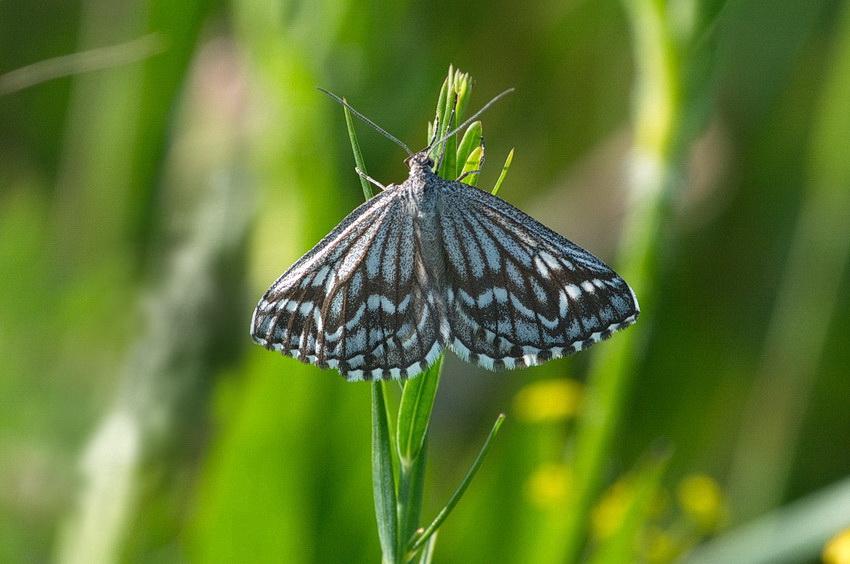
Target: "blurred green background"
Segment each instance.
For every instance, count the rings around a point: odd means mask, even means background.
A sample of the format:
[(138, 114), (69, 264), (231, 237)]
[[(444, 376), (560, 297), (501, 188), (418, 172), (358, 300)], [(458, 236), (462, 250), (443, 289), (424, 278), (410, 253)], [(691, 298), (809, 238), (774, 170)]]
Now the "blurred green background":
[[(638, 68), (651, 64), (632, 41), (642, 10), (663, 10), (683, 77), (680, 135), (672, 152), (682, 172), (663, 214), (643, 313), (636, 326), (631, 383), (602, 481), (614, 485), (659, 443), (673, 447), (656, 508), (643, 531), (660, 544), (643, 554), (650, 562), (682, 559), (697, 541), (732, 534), (765, 515), (783, 515), (820, 491), (846, 501), (850, 466), (850, 285), (847, 256), (850, 239), (850, 116), (850, 22), (847, 3), (834, 0), (737, 1), (371, 2), (37, 0), (0, 5), (0, 562), (376, 562), (380, 557), (371, 497), (369, 389), (253, 346), (247, 331), (253, 306), (271, 282), (362, 200), (340, 107), (313, 88), (332, 90), (416, 150), (424, 145), (441, 83), (451, 63), (476, 79), (474, 108), (508, 87), (517, 90), (483, 116), (488, 155), (480, 186), (491, 187), (510, 148), (517, 152), (500, 195), (616, 266), (623, 218), (629, 210)], [(538, 422), (516, 399), (533, 383), (581, 377), (594, 351), (525, 371), (488, 374), (449, 355), (435, 409), (425, 513), (432, 516), (463, 475), (498, 412), (509, 418), (478, 477), (440, 533), (436, 562), (527, 562), (543, 542), (535, 532), (548, 495), (546, 473), (571, 448), (568, 412)], [(814, 562), (827, 539), (850, 524), (850, 503), (825, 521), (816, 508), (794, 513), (813, 536), (769, 561)], [(406, 179), (403, 150), (358, 125), (369, 174), (387, 184)], [(721, 490), (709, 524), (699, 524), (680, 490), (696, 478)]]

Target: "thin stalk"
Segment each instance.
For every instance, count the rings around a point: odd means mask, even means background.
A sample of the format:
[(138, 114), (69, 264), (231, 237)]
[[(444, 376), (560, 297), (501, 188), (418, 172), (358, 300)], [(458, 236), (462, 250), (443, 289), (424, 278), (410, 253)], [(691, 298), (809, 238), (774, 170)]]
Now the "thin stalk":
[[(666, 4), (648, 0), (632, 0), (625, 3), (630, 20), (635, 48), (636, 83), (634, 89), (634, 142), (629, 206), (624, 225), (618, 270), (632, 286), (641, 301), (643, 324), (650, 322), (653, 302), (652, 281), (657, 270), (658, 249), (662, 247), (662, 234), (670, 212), (671, 199), (681, 184), (682, 159), (688, 138), (686, 134), (687, 113), (696, 110), (684, 104), (685, 90), (682, 73), (683, 43), (674, 33)], [(590, 512), (604, 482), (605, 468), (630, 387), (641, 334), (640, 323), (637, 328), (625, 332), (594, 352), (589, 369), (587, 397), (577, 425), (574, 461), (575, 478), (570, 509), (566, 512), (563, 544), (552, 553), (571, 562), (579, 558), (587, 538)]]
[(776, 302), (769, 322), (764, 348), (741, 428), (741, 433), (731, 467), (730, 492), (739, 519), (755, 516), (781, 503), (795, 458), (805, 413), (818, 373), (818, 366), (826, 341), (830, 325), (841, 297), (841, 283), (850, 255), (850, 165), (847, 155), (850, 150), (850, 105), (850, 4), (845, 3), (843, 16), (839, 20), (836, 45), (812, 135), (810, 172), (805, 200), (795, 228), (787, 264), (780, 283)]
[[(356, 133), (350, 111), (347, 105), (343, 105), (344, 113), (347, 128), (357, 170), (361, 171), (364, 174), (358, 174), (363, 192), (365, 200), (369, 200), (374, 194), (372, 185), (363, 175), (369, 174), (368, 173)], [(344, 98), (342, 101), (345, 102)]]
[(393, 466), (391, 438), (384, 395), (384, 382), (372, 382), (372, 458), (374, 499), (379, 538), (385, 563), (396, 563), (400, 553), (397, 549), (398, 529), (398, 520), (396, 511), (397, 503)]
[[(403, 555), (407, 552), (406, 547), (409, 541), (420, 526), (422, 498), (424, 490), (424, 483), (425, 465), (427, 458), (427, 444), (424, 444), (416, 458), (410, 461), (400, 461), (398, 487), (399, 492), (397, 505), (399, 526), (397, 541), (397, 554)], [(408, 561), (411, 555), (409, 554), (404, 561)]]
[(500, 413), (478, 455), (462, 481), (449, 500), (432, 522), (422, 533), (417, 536), (410, 546), (409, 551), (413, 553), (420, 549), (439, 528), (457, 504), (479, 469), (484, 459), (491, 448), (495, 437), (502, 425), (506, 416)]
[[(428, 537), (417, 543), (412, 542), (419, 527), (426, 464), (428, 427), (442, 367), (442, 356), (438, 361), (424, 373), (405, 382), (399, 407), (394, 444), (385, 407), (382, 383), (373, 383), (373, 486), (375, 498), (375, 507), (384, 563), (408, 562), (416, 557)], [(439, 138), (439, 131), (448, 130), (461, 115), (469, 94), (469, 76), (451, 69), (440, 93), (437, 116), (438, 128), (431, 127), (434, 138)], [(446, 153), (441, 172), (444, 178), (454, 179), (457, 174), (456, 162), (467, 162), (469, 154), (458, 154), (456, 137), (441, 140), (441, 147)], [(464, 483), (428, 533), (430, 540), (422, 560), (428, 561), (434, 548), (433, 533), (457, 501), (480, 464), (480, 459), (489, 447), (489, 441)], [(360, 169), (364, 169), (347, 105), (346, 116), (353, 150)], [(464, 153), (479, 150), (479, 144), (465, 145)], [(476, 124), (472, 135), (480, 139), (480, 124)], [(364, 182), (364, 194), (368, 190)]]

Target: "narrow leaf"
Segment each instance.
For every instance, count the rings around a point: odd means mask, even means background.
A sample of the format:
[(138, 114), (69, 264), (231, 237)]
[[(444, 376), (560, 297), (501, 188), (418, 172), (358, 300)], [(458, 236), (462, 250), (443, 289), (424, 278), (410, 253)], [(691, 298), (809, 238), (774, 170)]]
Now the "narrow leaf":
[[(454, 180), (458, 177), (456, 163), (457, 139), (453, 136), (444, 140), (440, 146), (433, 149), (437, 151), (436, 160), (439, 164), (437, 173), (444, 178)], [(448, 133), (453, 128), (458, 121), (458, 117), (455, 112), (457, 104), (457, 96), (455, 92), (450, 92), (450, 102), (446, 108), (445, 113), (442, 117), (442, 122), (440, 128), (440, 135), (441, 137)]]
[(476, 186), (478, 182), (480, 175), (481, 166), (484, 160), (484, 146), (479, 146), (470, 153), (461, 170), (459, 180), (471, 186)]
[[(424, 480), (427, 451), (427, 439), (416, 458), (408, 464), (401, 460), (399, 466), (398, 493), (398, 518), (399, 524), (397, 550), (397, 554), (401, 555), (405, 554), (408, 543), (420, 526), (422, 500), (424, 489)], [(412, 555), (408, 554), (404, 561), (409, 561)]]
[[(367, 174), (365, 164), (355, 130), (351, 114), (347, 107), (343, 106), (345, 118), (352, 150), (357, 168), (365, 174)], [(364, 176), (358, 175), (359, 176), (365, 200), (369, 200), (373, 195), (373, 186)]]
[(384, 397), (383, 382), (372, 382), (372, 456), (373, 490), (378, 531), (384, 562), (397, 562), (397, 548), (398, 524), (396, 510), (396, 497), (392, 458), (392, 452), (386, 407)]
[(397, 434), (398, 453), (401, 461), (409, 464), (418, 456), (424, 442), (440, 377), (443, 357), (441, 356), (426, 372), (417, 377), (408, 380), (405, 384), (398, 413)]
[(455, 110), (459, 123), (462, 116), (464, 115), (470, 100), (473, 83), (469, 74), (458, 70), (456, 72), (454, 89), (458, 96)]
[(452, 69), (450, 65), (449, 74), (443, 83), (439, 94), (434, 123), (429, 125), (428, 130), (428, 138), (425, 142), (429, 145), (439, 138), (445, 126), (444, 121), (444, 117), (446, 114), (446, 108), (449, 103), (451, 91), (451, 83)]
[[(467, 165), (473, 152), (480, 149), (483, 154), (483, 127), (481, 121), (476, 121), (468, 126), (458, 146), (457, 153), (457, 162)], [(476, 170), (481, 168), (481, 163), (477, 162), (471, 170)], [(462, 170), (461, 173), (466, 172), (466, 170)]]
[(505, 419), (505, 414), (500, 414), (493, 426), (485, 442), (475, 460), (465, 476), (447, 503), (427, 528), (412, 541), (410, 550), (414, 552), (420, 549), (423, 545), (439, 528), (457, 504), (479, 469), (485, 457), (492, 446), (494, 439)]
[(435, 545), (438, 534), (436, 531), (434, 534), (432, 534), (425, 544), (424, 548), (420, 551), (418, 562), (420, 564), (429, 564), (432, 562)]
[(492, 191), (492, 195), (496, 195), (506, 176), (512, 162), (515, 150), (512, 148), (507, 157), (499, 177)]

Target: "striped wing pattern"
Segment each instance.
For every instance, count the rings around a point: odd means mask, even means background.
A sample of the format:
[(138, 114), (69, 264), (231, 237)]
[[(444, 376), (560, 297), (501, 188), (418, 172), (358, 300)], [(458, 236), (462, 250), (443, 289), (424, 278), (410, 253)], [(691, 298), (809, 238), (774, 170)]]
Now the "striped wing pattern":
[(551, 359), (574, 353), (610, 336), (613, 332), (634, 322), (638, 312), (636, 299), (629, 286), (602, 261), (506, 202), (484, 191), (453, 183), (443, 194), (442, 220), (446, 245), (446, 293), (452, 337), (450, 346), (460, 357), (490, 369), (512, 368), (537, 365)]
[(448, 329), (436, 311), (436, 299), (421, 277), (421, 259), (411, 243), (414, 239), (412, 217), (404, 211), (404, 203), (397, 195), (398, 187), (391, 187), (359, 207), (275, 282), (261, 299), (252, 319), (252, 336), (258, 344), (304, 362), (338, 370), (348, 380), (383, 378), (405, 378), (419, 373), (436, 360), (444, 346)]
[(441, 179), (432, 170), (433, 162), (420, 152), (409, 160), (410, 178), (400, 186), (392, 185), (351, 213), (336, 228), (290, 268), (266, 292), (254, 312), (251, 331), (256, 343), (307, 363), (338, 370), (348, 381), (403, 378), (418, 374), (432, 364), (447, 347), (464, 359), (491, 370), (531, 366), (580, 351), (634, 322), (640, 311), (632, 289), (607, 264), (501, 199), (460, 182)]

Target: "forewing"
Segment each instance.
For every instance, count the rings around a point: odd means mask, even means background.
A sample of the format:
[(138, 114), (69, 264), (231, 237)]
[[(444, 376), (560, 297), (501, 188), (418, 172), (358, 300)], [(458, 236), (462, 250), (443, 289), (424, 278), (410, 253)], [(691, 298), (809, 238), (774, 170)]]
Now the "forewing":
[(415, 244), (413, 220), (399, 195), (399, 187), (391, 186), (352, 212), (327, 236), (283, 274), (264, 295), (254, 312), (251, 333), (258, 344), (323, 368), (335, 368), (349, 381), (408, 377), (419, 373), (436, 360), (443, 347), (444, 339), (440, 338), (438, 314), (429, 288), (415, 272), (423, 272)]
[(491, 369), (531, 366), (584, 349), (634, 322), (640, 312), (634, 293), (624, 280), (599, 259), (506, 202), (486, 192), (455, 183), (441, 194), (440, 219), (446, 256), (445, 296), (453, 338), (449, 345), (461, 357)]

